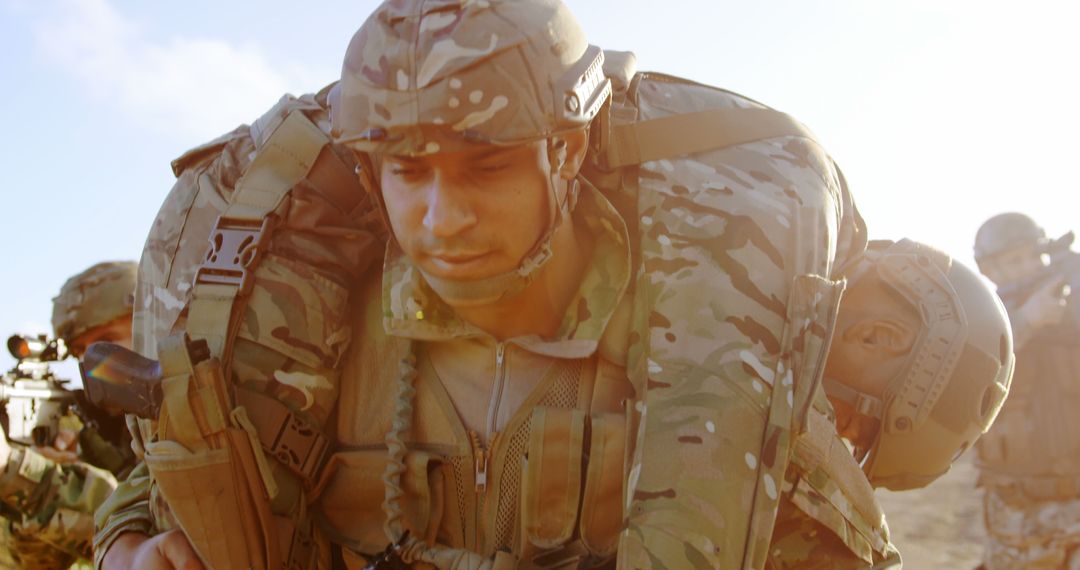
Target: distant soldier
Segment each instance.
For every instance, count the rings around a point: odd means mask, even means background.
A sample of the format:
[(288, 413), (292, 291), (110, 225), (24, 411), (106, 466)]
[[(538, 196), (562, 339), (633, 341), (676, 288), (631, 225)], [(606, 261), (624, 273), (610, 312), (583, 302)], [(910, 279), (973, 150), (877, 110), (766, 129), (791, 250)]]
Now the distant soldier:
[[(75, 417), (66, 418), (52, 447), (26, 447), (9, 443), (6, 438), (0, 438), (0, 464), (7, 465), (0, 479), (0, 502), (5, 515), (10, 521), (5, 528), (12, 557), (19, 567), (31, 569), (66, 569), (78, 560), (90, 558), (94, 511), (116, 487), (115, 474), (124, 475), (134, 461), (128, 445), (116, 441), (125, 431), (120, 420), (77, 430), (80, 423)], [(95, 265), (67, 281), (54, 301), (52, 322), (55, 334), (64, 341), (71, 355), (79, 357), (90, 343), (103, 340), (130, 346), (132, 303), (137, 265), (132, 262), (108, 262)]]
[(1047, 239), (1044, 230), (1025, 214), (1007, 213), (993, 217), (983, 224), (976, 235), (974, 251), (980, 270), (997, 285), (1012, 322), (1017, 351), (1016, 371), (1011, 393), (992, 430), (977, 444), (981, 486), (985, 488), (984, 508), (988, 540), (984, 563), (988, 570), (1026, 568), (1080, 568), (1080, 418), (1080, 328), (1070, 317), (1065, 285), (1071, 276), (1048, 265), (1055, 241)]

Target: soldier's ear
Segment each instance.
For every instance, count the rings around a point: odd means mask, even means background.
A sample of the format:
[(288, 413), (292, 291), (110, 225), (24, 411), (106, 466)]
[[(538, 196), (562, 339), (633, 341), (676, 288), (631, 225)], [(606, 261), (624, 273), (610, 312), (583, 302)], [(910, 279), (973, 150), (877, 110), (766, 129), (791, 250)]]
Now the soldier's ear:
[(560, 177), (567, 181), (576, 178), (584, 161), (588, 148), (588, 128), (572, 131), (558, 136), (566, 142), (566, 158), (561, 167), (559, 173)]
[(853, 343), (866, 353), (884, 358), (899, 356), (909, 353), (916, 339), (918, 331), (908, 324), (900, 320), (887, 318), (866, 318), (855, 323), (844, 332), (844, 340)]

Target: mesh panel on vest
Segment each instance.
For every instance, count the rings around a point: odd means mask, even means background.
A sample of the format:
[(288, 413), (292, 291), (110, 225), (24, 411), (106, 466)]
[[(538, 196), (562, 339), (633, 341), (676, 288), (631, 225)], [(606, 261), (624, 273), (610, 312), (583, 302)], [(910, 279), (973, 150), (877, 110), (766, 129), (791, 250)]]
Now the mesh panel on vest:
[[(507, 548), (512, 550), (517, 542), (519, 527), (519, 509), (521, 500), (522, 461), (528, 448), (531, 429), (531, 417), (526, 419), (508, 441), (503, 470), (500, 481), (498, 509), (496, 515), (495, 544), (497, 549)], [(582, 372), (586, 361), (582, 359), (576, 360), (561, 360), (556, 363), (553, 371), (554, 377), (547, 392), (538, 401), (537, 406), (555, 408), (580, 408), (579, 393)]]
[[(454, 489), (457, 498), (458, 508), (458, 512), (460, 516), (460, 529), (464, 530), (468, 528), (466, 516), (466, 493), (470, 493), (474, 491), (465, 487), (465, 482), (469, 480), (472, 475), (472, 463), (469, 457), (461, 456), (452, 456), (447, 458), (452, 470)], [(450, 543), (455, 544), (464, 545), (465, 536), (450, 537)]]

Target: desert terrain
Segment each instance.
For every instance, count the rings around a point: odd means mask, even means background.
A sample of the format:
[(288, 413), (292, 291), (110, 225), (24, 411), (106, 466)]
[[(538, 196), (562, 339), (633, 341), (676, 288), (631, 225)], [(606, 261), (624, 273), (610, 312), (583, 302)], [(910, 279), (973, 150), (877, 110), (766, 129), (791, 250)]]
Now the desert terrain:
[(904, 570), (972, 570), (979, 565), (984, 533), (981, 510), (981, 490), (975, 489), (976, 471), (972, 462), (973, 453), (968, 453), (959, 459), (947, 474), (924, 489), (902, 492), (878, 491), (877, 495), (886, 513), (894, 542), (902, 553)]

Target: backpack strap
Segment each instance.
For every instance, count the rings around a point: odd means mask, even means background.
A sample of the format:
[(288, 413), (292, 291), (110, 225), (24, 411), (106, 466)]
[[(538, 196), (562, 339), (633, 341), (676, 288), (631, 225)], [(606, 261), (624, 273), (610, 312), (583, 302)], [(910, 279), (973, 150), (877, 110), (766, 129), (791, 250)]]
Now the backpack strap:
[[(275, 212), (293, 188), (311, 176), (318, 162), (323, 170), (337, 159), (333, 152), (326, 152), (331, 139), (298, 110), (292, 110), (277, 126), (237, 184), (226, 209), (218, 218), (210, 234), (210, 246), (205, 260), (195, 273), (185, 332), (193, 338), (206, 340), (212, 354), (220, 358), (226, 383), (230, 381), (232, 344), (238, 333), (248, 297), (253, 288), (256, 270), (277, 221)], [(329, 454), (327, 436), (295, 414), (282, 401), (237, 389), (229, 405), (238, 405), (245, 419), (234, 418), (251, 438), (251, 447), (267, 487), (262, 496), (268, 500), (275, 481), (266, 477), (265, 458), (259, 459), (261, 452), (276, 458), (306, 484), (315, 482)], [(301, 509), (300, 517), (274, 516), (272, 530), (280, 540), (284, 569), (312, 568), (315, 553), (312, 521)]]
[(241, 300), (252, 290), (254, 272), (263, 250), (268, 244), (273, 222), (271, 214), (294, 186), (304, 179), (315, 163), (322, 149), (329, 141), (327, 136), (298, 111), (293, 111), (281, 122), (238, 183), (227, 208), (218, 218), (210, 235), (210, 247), (205, 261), (195, 274), (186, 330), (192, 338), (206, 340), (212, 353), (228, 366), (232, 343), (243, 307)]
[(742, 108), (733, 107), (708, 109), (701, 111), (673, 115), (637, 122), (613, 125), (606, 153), (607, 167), (614, 168), (717, 149), (778, 137), (793, 136), (816, 139), (809, 129), (787, 114), (768, 108)]

